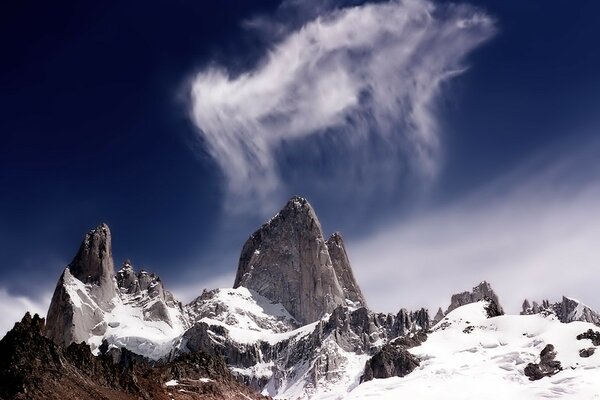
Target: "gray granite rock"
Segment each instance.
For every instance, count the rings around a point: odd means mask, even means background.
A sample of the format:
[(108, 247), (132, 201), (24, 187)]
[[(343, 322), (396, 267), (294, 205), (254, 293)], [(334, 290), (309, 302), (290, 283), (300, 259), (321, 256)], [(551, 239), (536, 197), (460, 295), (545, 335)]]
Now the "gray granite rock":
[(524, 374), (529, 377), (529, 380), (533, 381), (541, 379), (544, 377), (548, 377), (553, 375), (562, 370), (561, 363), (560, 361), (555, 360), (556, 354), (553, 344), (547, 344), (540, 354), (540, 361), (537, 363), (529, 363), (524, 370)]
[(461, 293), (455, 294), (451, 297), (451, 303), (446, 312), (446, 314), (459, 307), (464, 305), (473, 303), (482, 300), (490, 300), (494, 302), (496, 306), (496, 310), (499, 315), (503, 314), (503, 310), (500, 304), (498, 297), (493, 290), (488, 282), (484, 281), (473, 288), (472, 292), (465, 291)]
[(561, 322), (566, 323), (577, 321), (588, 322), (600, 326), (600, 313), (592, 309), (588, 306), (574, 299), (563, 296), (560, 302), (551, 303), (547, 300), (543, 300), (541, 305), (534, 301), (531, 306), (528, 300), (524, 301), (521, 313), (521, 315), (540, 314), (548, 315), (549, 314), (554, 314)]
[(114, 265), (112, 253), (111, 233), (107, 224), (103, 223), (89, 231), (86, 235), (77, 254), (68, 266), (70, 273), (76, 278), (85, 284), (91, 286), (92, 295), (100, 307), (104, 309), (108, 309), (112, 308), (111, 301), (116, 295), (116, 290), (114, 278)]
[[(87, 233), (75, 257), (62, 274), (55, 289), (47, 315), (47, 326), (46, 335), (58, 344), (68, 344), (87, 340), (92, 334), (101, 335), (107, 329), (104, 320), (104, 313), (112, 309), (113, 305), (112, 300), (116, 295), (116, 283), (114, 279), (114, 266), (112, 257), (111, 238), (110, 230), (106, 224), (102, 224)], [(79, 290), (79, 284), (85, 285), (85, 293), (80, 294), (92, 299), (90, 302), (81, 302), (71, 297)]]
[(433, 319), (431, 322), (431, 325), (434, 325), (441, 321), (445, 316), (445, 315), (441, 307), (439, 307), (438, 310)]
[(303, 324), (315, 321), (338, 306), (346, 304), (345, 294), (334, 269), (318, 218), (307, 200), (299, 197), (292, 197), (281, 211), (259, 229), (251, 235), (243, 247), (233, 288), (244, 286), (275, 302), (281, 303), (291, 315)]
[(336, 231), (326, 242), (327, 247), (334, 269), (345, 296), (347, 300), (351, 301), (355, 307), (366, 307), (367, 305), (364, 297), (355, 279), (346, 251), (344, 245), (343, 239), (340, 233)]

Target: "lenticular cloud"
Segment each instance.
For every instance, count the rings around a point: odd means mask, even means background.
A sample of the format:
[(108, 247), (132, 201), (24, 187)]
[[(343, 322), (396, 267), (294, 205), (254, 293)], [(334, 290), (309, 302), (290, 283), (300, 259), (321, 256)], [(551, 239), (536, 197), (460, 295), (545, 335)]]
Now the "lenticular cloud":
[[(409, 165), (413, 172), (427, 176), (434, 176), (437, 168), (440, 143), (435, 111), (435, 101), (443, 82), (464, 70), (462, 62), (467, 54), (492, 35), (494, 29), (492, 20), (472, 7), (459, 5), (439, 6), (425, 0), (406, 0), (364, 5), (331, 10), (304, 24), (268, 49), (260, 62), (250, 70), (232, 77), (226, 66), (213, 66), (197, 74), (191, 87), (192, 115), (208, 151), (221, 168), (227, 181), (230, 206), (243, 199), (246, 204), (263, 203), (277, 194), (282, 185), (276, 153), (282, 150), (282, 143), (297, 140), (308, 140), (333, 130), (340, 133), (341, 140), (361, 159), (362, 176), (368, 176), (367, 170), (378, 163), (396, 164)], [(386, 159), (368, 156), (373, 139), (385, 144), (384, 148), (391, 149)]]

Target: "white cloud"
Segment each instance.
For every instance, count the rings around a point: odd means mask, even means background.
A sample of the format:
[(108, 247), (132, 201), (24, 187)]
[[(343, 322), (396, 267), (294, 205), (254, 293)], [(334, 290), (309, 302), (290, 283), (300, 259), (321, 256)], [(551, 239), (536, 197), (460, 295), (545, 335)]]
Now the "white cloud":
[(38, 299), (34, 299), (23, 296), (14, 296), (8, 293), (7, 289), (0, 286), (0, 337), (4, 337), (5, 333), (13, 328), (14, 325), (18, 320), (19, 322), (28, 310), (32, 315), (36, 313), (43, 317), (45, 316), (49, 306), (51, 295), (47, 294)]
[[(470, 6), (439, 6), (425, 0), (405, 0), (363, 5), (324, 12), (318, 17), (309, 21), (274, 45), (255, 68), (233, 77), (225, 68), (214, 66), (199, 73), (192, 83), (192, 115), (209, 152), (221, 168), (227, 181), (229, 206), (234, 209), (241, 203), (246, 204), (246, 210), (259, 207), (265, 210), (272, 208), (282, 186), (277, 157), (284, 143), (336, 130), (349, 150), (344, 156), (361, 160), (352, 167), (359, 168), (366, 186), (374, 181), (368, 170), (371, 164), (385, 165), (387, 183), (393, 182), (406, 165), (424, 177), (434, 176), (438, 166), (439, 142), (435, 102), (443, 82), (464, 70), (462, 62), (467, 54), (493, 34), (493, 21)], [(365, 158), (374, 137), (388, 150), (384, 161), (379, 153)]]
[(534, 161), (451, 206), (390, 225), (369, 238), (348, 242), (348, 249), (355, 272), (370, 305), (375, 310), (396, 311), (401, 307), (414, 308), (424, 306), (436, 311), (438, 306), (447, 307), (452, 293), (469, 289), (483, 279), (491, 282), (508, 312), (519, 312), (523, 299), (559, 301), (562, 295), (574, 297), (600, 310), (597, 273), (600, 267), (600, 174), (596, 161), (600, 152), (596, 146), (581, 146), (587, 150), (561, 157), (546, 157), (545, 162)]

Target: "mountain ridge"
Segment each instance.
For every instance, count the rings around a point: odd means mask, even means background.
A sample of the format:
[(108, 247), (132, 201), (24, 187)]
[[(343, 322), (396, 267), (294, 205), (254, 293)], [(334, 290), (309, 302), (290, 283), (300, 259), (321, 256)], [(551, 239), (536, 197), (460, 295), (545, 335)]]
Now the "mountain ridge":
[[(76, 256), (61, 274), (48, 313), (49, 322), (41, 334), (51, 341), (59, 353), (83, 341), (85, 350), (118, 365), (124, 354), (137, 354), (152, 365), (168, 365), (200, 353), (222, 360), (233, 378), (257, 392), (279, 399), (339, 399), (353, 393), (358, 386), (383, 379), (418, 376), (433, 365), (429, 353), (422, 353), (429, 345), (429, 336), (437, 338), (447, 330), (454, 335), (487, 334), (483, 326), (493, 327), (496, 321), (511, 321), (512, 316), (505, 316), (498, 297), (488, 282), (484, 281), (467, 291), (453, 295), (446, 313), (440, 307), (433, 319), (426, 308), (413, 311), (401, 309), (396, 313), (381, 313), (370, 310), (354, 276), (341, 234), (337, 231), (326, 239), (314, 210), (306, 199), (294, 195), (275, 216), (251, 235), (242, 248), (233, 288), (206, 290), (189, 304), (183, 305), (165, 288), (159, 276), (143, 270), (136, 271), (129, 261), (125, 261), (117, 272), (114, 268), (110, 228), (104, 223), (86, 233)], [(571, 339), (574, 343), (596, 337), (594, 326), (598, 314), (580, 302), (564, 297), (561, 303), (523, 306), (523, 318), (536, 318), (534, 326), (551, 326), (554, 331), (565, 331), (552, 324), (579, 323), (582, 330)], [(568, 351), (586, 359), (586, 365), (594, 365), (600, 354), (591, 342), (587, 347)], [(529, 370), (542, 367), (536, 360), (542, 350), (537, 343), (535, 354), (528, 349), (520, 350), (532, 366)], [(159, 393), (177, 388), (180, 383), (163, 383), (161, 387), (151, 386)], [(466, 310), (475, 310), (472, 318), (480, 323), (455, 318)], [(480, 357), (485, 357), (487, 344), (475, 351)], [(524, 366), (510, 370), (525, 377)], [(561, 349), (568, 348), (558, 343), (558, 357), (561, 362)]]

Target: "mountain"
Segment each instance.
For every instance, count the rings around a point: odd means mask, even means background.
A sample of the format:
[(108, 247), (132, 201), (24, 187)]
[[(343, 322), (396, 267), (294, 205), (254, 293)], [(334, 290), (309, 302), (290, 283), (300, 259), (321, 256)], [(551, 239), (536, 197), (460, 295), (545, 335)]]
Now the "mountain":
[(496, 292), (485, 280), (470, 290), (453, 295), (446, 313), (440, 308), (432, 319), (427, 309), (382, 314), (369, 309), (356, 280), (340, 233), (334, 233), (326, 240), (315, 211), (306, 199), (295, 196), (272, 218), (251, 235), (242, 248), (233, 288), (206, 290), (186, 306), (179, 303), (156, 274), (142, 270), (136, 271), (128, 260), (115, 272), (110, 229), (104, 223), (86, 234), (77, 254), (60, 276), (48, 313), (47, 327), (42, 319), (27, 315), (1, 342), (0, 399), (25, 398), (90, 398), (94, 399), (171, 398), (260, 398), (257, 393), (277, 399), (412, 398), (426, 399), (503, 398), (539, 398), (564, 393), (575, 398), (594, 398), (600, 373), (598, 314), (580, 302), (565, 297), (559, 304), (524, 302), (523, 315), (505, 315)]
[(161, 281), (156, 275), (142, 271), (136, 273), (130, 263), (126, 262), (119, 271), (115, 273), (112, 253), (111, 232), (106, 224), (102, 224), (87, 233), (73, 261), (66, 267), (57, 284), (47, 316), (48, 324), (45, 335), (58, 344), (66, 346), (72, 343), (87, 342), (96, 355), (100, 345), (105, 339), (110, 347), (124, 348), (152, 359), (158, 359), (170, 354), (175, 342), (189, 325), (181, 304), (175, 300), (172, 294), (164, 289)]
[(360, 385), (347, 396), (347, 400), (386, 399), (454, 400), (477, 399), (503, 400), (508, 399), (538, 400), (543, 398), (592, 399), (600, 398), (600, 355), (596, 350), (600, 344), (598, 326), (584, 322), (563, 323), (553, 315), (500, 315), (490, 318), (488, 312), (490, 301), (484, 300), (458, 307), (449, 313), (437, 325), (433, 326), (425, 342), (408, 350), (411, 355), (420, 360), (419, 366), (406, 376), (371, 380)]
[[(313, 209), (306, 199), (295, 196), (288, 201), (284, 208), (259, 229), (251, 235), (243, 247), (233, 288), (242, 286), (255, 291), (261, 295), (283, 305), (296, 320), (302, 324), (313, 322), (321, 318), (323, 314), (332, 312), (337, 306), (345, 306), (349, 300), (361, 307), (365, 302), (351, 272), (341, 237), (334, 236), (326, 243), (320, 223)], [(331, 257), (330, 248), (334, 253), (335, 267)]]

